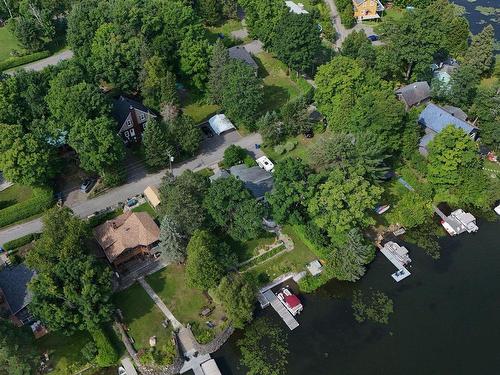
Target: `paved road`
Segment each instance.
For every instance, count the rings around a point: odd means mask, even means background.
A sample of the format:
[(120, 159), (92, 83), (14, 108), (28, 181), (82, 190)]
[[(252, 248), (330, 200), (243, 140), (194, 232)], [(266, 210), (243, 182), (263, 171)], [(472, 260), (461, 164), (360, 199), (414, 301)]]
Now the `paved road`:
[(52, 65), (56, 65), (60, 62), (66, 60), (71, 59), (74, 55), (73, 51), (69, 50), (63, 51), (48, 57), (44, 59), (39, 60), (7, 71), (7, 74), (14, 74), (16, 70), (20, 69), (29, 70), (40, 71), (47, 67)]
[[(255, 144), (262, 144), (262, 137), (257, 133), (249, 135), (245, 137), (240, 137), (238, 133), (234, 131), (222, 136), (216, 136), (203, 144), (199, 155), (178, 165), (173, 168), (173, 175), (179, 175), (186, 169), (199, 170), (211, 166), (222, 160), (224, 151), (229, 145), (234, 144), (238, 145), (244, 148), (256, 158), (263, 155), (262, 150), (255, 150)], [(114, 206), (120, 202), (125, 202), (128, 198), (142, 193), (147, 186), (158, 186), (167, 169), (157, 173), (145, 175), (141, 174), (137, 175), (131, 175), (128, 183), (112, 190), (95, 198), (71, 204), (70, 207), (77, 215), (84, 218), (95, 212), (103, 209), (107, 207)], [(36, 219), (29, 222), (0, 230), (0, 244), (20, 237), (31, 233), (40, 232), (42, 228), (41, 219)]]

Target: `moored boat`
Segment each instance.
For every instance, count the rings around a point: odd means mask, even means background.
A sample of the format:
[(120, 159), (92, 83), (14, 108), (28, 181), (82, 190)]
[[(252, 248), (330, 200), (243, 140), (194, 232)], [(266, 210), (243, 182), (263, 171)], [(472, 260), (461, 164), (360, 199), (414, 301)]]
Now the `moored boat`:
[(287, 288), (282, 288), (280, 292), (277, 295), (278, 298), (289, 312), (294, 316), (298, 314), (303, 310), (303, 306), (301, 303), (299, 298), (295, 295)]

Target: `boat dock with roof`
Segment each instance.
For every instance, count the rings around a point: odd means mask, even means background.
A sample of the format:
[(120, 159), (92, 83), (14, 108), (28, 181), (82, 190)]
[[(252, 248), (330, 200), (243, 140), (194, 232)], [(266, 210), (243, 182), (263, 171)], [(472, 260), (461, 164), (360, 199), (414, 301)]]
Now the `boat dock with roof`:
[(394, 242), (390, 241), (384, 244), (384, 246), (379, 246), (380, 250), (385, 257), (397, 268), (397, 271), (391, 275), (396, 282), (400, 281), (411, 275), (411, 274), (405, 266), (412, 261), (411, 260), (408, 254), (408, 250), (403, 246), (401, 246)]

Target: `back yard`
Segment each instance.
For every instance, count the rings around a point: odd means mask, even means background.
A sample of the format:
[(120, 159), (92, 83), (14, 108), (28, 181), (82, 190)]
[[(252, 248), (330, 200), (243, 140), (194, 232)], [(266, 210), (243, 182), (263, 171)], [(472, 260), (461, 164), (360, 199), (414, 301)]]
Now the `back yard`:
[(12, 27), (10, 23), (5, 26), (0, 28), (0, 62), (10, 57), (10, 53), (14, 50), (20, 50), (21, 48), (19, 45), (17, 40), (11, 31)]
[(29, 186), (24, 186), (17, 184), (15, 184), (10, 187), (0, 192), (0, 210), (9, 206), (28, 200), (32, 195), (32, 190)]

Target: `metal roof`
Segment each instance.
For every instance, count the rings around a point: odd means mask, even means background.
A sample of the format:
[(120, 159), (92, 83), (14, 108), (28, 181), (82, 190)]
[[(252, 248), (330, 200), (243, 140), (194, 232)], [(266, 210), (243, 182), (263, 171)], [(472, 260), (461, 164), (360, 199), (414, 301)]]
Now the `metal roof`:
[(439, 134), (443, 129), (449, 125), (452, 125), (465, 131), (466, 134), (470, 134), (478, 129), (477, 128), (459, 118), (453, 116), (453, 115), (442, 108), (434, 104), (430, 103), (421, 113), (418, 120), (420, 124), (429, 128)]
[(209, 119), (209, 124), (213, 131), (218, 135), (230, 130), (235, 129), (235, 127), (227, 117), (223, 114), (217, 114)]

